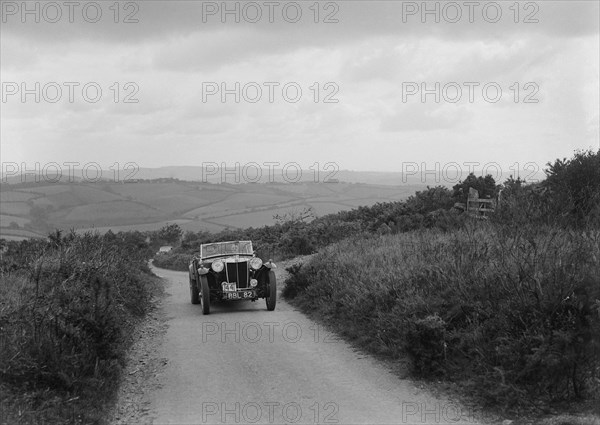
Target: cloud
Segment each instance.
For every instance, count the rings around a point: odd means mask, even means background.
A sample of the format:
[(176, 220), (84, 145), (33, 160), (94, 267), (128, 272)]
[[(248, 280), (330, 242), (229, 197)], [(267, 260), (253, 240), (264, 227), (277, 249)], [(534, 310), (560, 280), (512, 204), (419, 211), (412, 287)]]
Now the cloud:
[[(234, 30), (240, 28), (266, 34), (289, 45), (323, 42), (325, 38), (334, 43), (360, 39), (367, 35), (433, 36), (438, 38), (479, 39), (486, 37), (501, 37), (507, 34), (543, 33), (555, 37), (577, 37), (598, 33), (598, 3), (587, 1), (558, 2), (554, 1), (519, 2), (517, 7), (507, 2), (474, 2), (471, 7), (462, 2), (389, 2), (357, 1), (320, 3), (318, 10), (310, 3), (300, 3), (301, 18), (296, 22), (296, 9), (290, 1), (279, 2), (269, 13), (269, 6), (264, 2), (235, 2), (141, 1), (133, 2), (125, 8), (126, 3), (122, 3), (118, 15), (112, 3), (100, 3), (101, 15), (97, 22), (89, 22), (96, 19), (95, 7), (84, 12), (83, 5), (75, 8), (70, 23), (68, 7), (63, 5), (61, 19), (54, 23), (47, 22), (56, 16), (53, 10), (45, 11), (43, 2), (17, 2), (2, 0), (3, 8), (17, 8), (14, 14), (4, 12), (3, 32), (16, 34), (23, 39), (35, 39), (43, 44), (59, 43), (74, 39), (94, 41), (100, 39), (118, 43), (139, 42), (143, 40), (162, 40), (171, 36)], [(24, 3), (30, 11), (38, 6), (40, 23), (36, 23), (34, 14), (22, 15)], [(256, 7), (244, 3), (252, 3), (259, 6), (261, 17), (254, 24)], [(238, 13), (222, 15), (224, 3), (229, 10), (237, 9)], [(214, 6), (218, 9), (215, 14), (206, 13), (206, 9)], [(427, 13), (426, 9), (437, 10), (437, 13)], [(138, 22), (123, 23), (127, 19)], [(456, 20), (458, 10), (461, 19)], [(500, 17), (496, 19), (499, 8)]]
[[(223, 22), (217, 14), (203, 22), (202, 5), (210, 2), (154, 1), (138, 2), (137, 23), (114, 23), (110, 2), (102, 2), (104, 20), (97, 22), (21, 23), (19, 15), (0, 25), (1, 81), (33, 82), (95, 82), (103, 87), (102, 102), (21, 103), (18, 96), (1, 105), (2, 160), (54, 159), (61, 156), (70, 160), (135, 161), (149, 165), (195, 163), (198, 159), (185, 153), (220, 147), (213, 155), (233, 160), (262, 160), (261, 153), (273, 160), (296, 160), (307, 164), (337, 160), (342, 167), (359, 169), (394, 168), (395, 157), (454, 157), (463, 153), (482, 156), (491, 155), (509, 162), (516, 157), (548, 160), (576, 146), (598, 145), (599, 89), (598, 2), (519, 2), (519, 17), (515, 23), (514, 2), (501, 2), (502, 19), (494, 24), (481, 14), (482, 2), (470, 24), (463, 8), (463, 19), (455, 24), (448, 22), (448, 3), (439, 3), (440, 23), (430, 14), (422, 24), (420, 11), (403, 19), (403, 7), (424, 3), (359, 1), (319, 3), (318, 24), (315, 20), (313, 2), (302, 2), (302, 20), (292, 24), (281, 17), (282, 1), (273, 23)], [(421, 103), (419, 94), (405, 104), (402, 91), (404, 82), (429, 83), (498, 82), (504, 91), (498, 103), (475, 101)], [(224, 104), (219, 95), (203, 100), (203, 84), (207, 82), (225, 83), (229, 87), (251, 83), (278, 82), (277, 101), (251, 103), (242, 98), (237, 104), (230, 95)], [(303, 88), (302, 100), (296, 104), (281, 99), (281, 86), (290, 81)], [(538, 104), (523, 104), (527, 82), (539, 84)], [(126, 83), (136, 83), (138, 103), (123, 103)], [(324, 103), (327, 83), (335, 84), (334, 103)], [(518, 82), (519, 102), (515, 102), (510, 87)], [(339, 23), (322, 22), (330, 12)], [(372, 160), (373, 151), (387, 153)], [(114, 83), (120, 89), (115, 103)], [(525, 23), (527, 16), (540, 22)]]
[(382, 119), (381, 124), (381, 130), (387, 132), (412, 131), (420, 131), (427, 132), (439, 130), (446, 130), (463, 127), (464, 128), (468, 121), (468, 117), (465, 106), (442, 104), (429, 104), (418, 103), (410, 105), (406, 104), (397, 112), (393, 115)]

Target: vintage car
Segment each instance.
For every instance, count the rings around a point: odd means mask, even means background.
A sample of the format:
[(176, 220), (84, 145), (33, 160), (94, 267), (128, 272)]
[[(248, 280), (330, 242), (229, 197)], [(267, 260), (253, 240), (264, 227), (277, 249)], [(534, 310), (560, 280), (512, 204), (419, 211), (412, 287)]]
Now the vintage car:
[(200, 248), (200, 255), (192, 258), (189, 267), (189, 279), (191, 304), (201, 304), (203, 314), (210, 314), (210, 302), (223, 301), (246, 300), (255, 301), (260, 298), (265, 298), (267, 310), (271, 311), (275, 309), (276, 301), (276, 278), (273, 270), (277, 266), (270, 260), (265, 263), (255, 255), (251, 241), (231, 241), (225, 242), (202, 244)]

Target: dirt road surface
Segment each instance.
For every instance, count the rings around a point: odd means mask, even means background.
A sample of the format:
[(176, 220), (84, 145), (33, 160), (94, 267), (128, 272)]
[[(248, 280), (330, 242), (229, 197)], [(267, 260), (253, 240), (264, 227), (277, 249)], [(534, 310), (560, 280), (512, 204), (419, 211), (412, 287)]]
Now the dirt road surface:
[[(211, 315), (202, 315), (200, 306), (190, 304), (187, 273), (155, 269), (155, 273), (165, 279), (167, 296), (161, 307), (166, 330), (159, 344), (151, 349), (150, 357), (162, 360), (163, 365), (158, 372), (152, 374), (153, 383), (134, 382), (133, 387), (122, 391), (136, 391), (143, 400), (143, 418), (138, 415), (137, 422), (159, 424), (229, 424), (252, 423), (296, 424), (336, 423), (341, 424), (412, 424), (473, 423), (478, 420), (475, 412), (454, 402), (436, 398), (410, 381), (399, 378), (385, 364), (356, 350), (311, 320), (278, 297), (276, 311), (267, 312), (264, 300), (211, 305)], [(285, 272), (281, 266), (277, 269), (278, 285), (281, 289)], [(120, 423), (131, 422), (133, 418), (122, 417)]]

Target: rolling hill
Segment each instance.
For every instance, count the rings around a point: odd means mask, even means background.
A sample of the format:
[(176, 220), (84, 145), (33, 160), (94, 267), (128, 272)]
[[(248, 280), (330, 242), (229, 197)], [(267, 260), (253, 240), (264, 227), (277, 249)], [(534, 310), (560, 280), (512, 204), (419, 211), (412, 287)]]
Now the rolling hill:
[(204, 230), (213, 232), (228, 228), (257, 227), (272, 224), (274, 215), (311, 207), (317, 216), (386, 201), (402, 200), (422, 188), (423, 184), (390, 185), (340, 182), (332, 183), (316, 183), (309, 181), (294, 183), (281, 182), (236, 184), (183, 181), (172, 178), (160, 178), (152, 180), (137, 180), (133, 182), (113, 182), (103, 181), (95, 183), (78, 181), (51, 183), (47, 181), (24, 183), (0, 183), (0, 234), (2, 238), (15, 239), (44, 236), (54, 228), (84, 230), (96, 229), (100, 232), (126, 230), (155, 230), (169, 223), (178, 223), (183, 230)]

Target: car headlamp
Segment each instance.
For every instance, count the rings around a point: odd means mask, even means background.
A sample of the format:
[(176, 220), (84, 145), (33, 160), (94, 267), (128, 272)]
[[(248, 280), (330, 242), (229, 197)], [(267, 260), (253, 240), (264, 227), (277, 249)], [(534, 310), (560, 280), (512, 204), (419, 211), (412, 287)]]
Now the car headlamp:
[(250, 282), (250, 286), (252, 287), (256, 287), (258, 283), (259, 282), (255, 279), (251, 279)]
[(211, 266), (212, 270), (218, 273), (222, 271), (224, 268), (224, 264), (222, 260), (216, 260), (212, 262)]
[(257, 257), (253, 257), (249, 262), (252, 269), (257, 270), (261, 268), (263, 264), (262, 260), (261, 259)]

